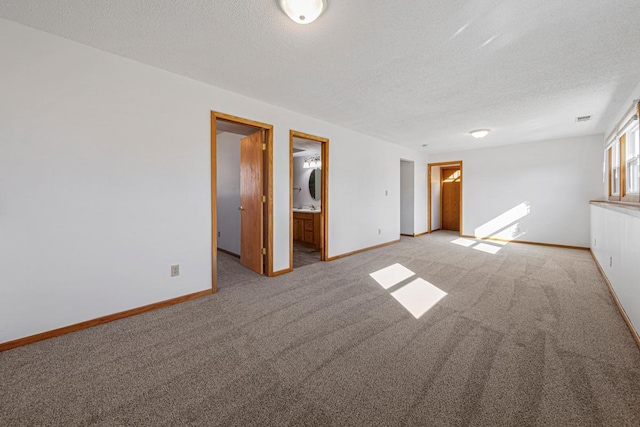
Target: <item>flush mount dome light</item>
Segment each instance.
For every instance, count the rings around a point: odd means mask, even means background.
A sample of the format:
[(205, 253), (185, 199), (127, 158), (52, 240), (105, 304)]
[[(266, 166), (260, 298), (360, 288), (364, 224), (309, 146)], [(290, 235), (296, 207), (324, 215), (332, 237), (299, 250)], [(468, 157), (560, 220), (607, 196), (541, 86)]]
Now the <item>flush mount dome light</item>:
[(295, 22), (301, 24), (308, 24), (316, 20), (322, 13), (326, 7), (327, 0), (279, 0), (280, 6), (285, 13)]
[(475, 138), (482, 138), (486, 137), (489, 134), (490, 130), (491, 129), (478, 129), (470, 132), (471, 135)]

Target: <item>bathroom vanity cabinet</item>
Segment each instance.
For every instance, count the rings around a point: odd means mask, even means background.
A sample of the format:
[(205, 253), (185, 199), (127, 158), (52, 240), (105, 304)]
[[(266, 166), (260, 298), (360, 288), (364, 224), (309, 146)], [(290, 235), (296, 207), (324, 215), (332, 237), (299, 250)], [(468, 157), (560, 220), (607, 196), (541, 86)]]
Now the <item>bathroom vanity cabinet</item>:
[(321, 218), (320, 212), (316, 213), (298, 212), (293, 211), (293, 239), (294, 243), (316, 248), (320, 248), (320, 240)]

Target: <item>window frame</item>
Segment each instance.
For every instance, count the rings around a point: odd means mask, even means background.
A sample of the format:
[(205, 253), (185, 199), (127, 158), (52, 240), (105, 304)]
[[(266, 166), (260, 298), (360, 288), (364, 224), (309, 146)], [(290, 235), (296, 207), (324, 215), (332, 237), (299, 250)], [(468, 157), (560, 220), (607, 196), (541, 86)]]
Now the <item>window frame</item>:
[[(624, 171), (625, 181), (624, 190), (621, 195), (621, 200), (628, 202), (640, 202), (640, 192), (628, 192), (627, 183), (627, 168), (631, 160), (633, 159), (637, 162), (640, 157), (640, 153), (636, 153), (636, 155), (630, 159), (626, 157), (628, 156), (626, 144), (635, 144), (635, 141), (627, 141), (626, 135), (630, 135), (639, 138), (640, 136), (640, 127), (637, 118), (636, 120), (636, 124), (630, 127), (630, 129), (622, 136), (625, 138), (624, 157), (625, 158), (620, 161), (624, 160)], [(640, 189), (640, 176), (636, 176), (635, 179), (636, 188)]]
[[(622, 179), (623, 171), (622, 172), (623, 157), (621, 156), (623, 143), (621, 142), (625, 136), (624, 134), (620, 139), (609, 146), (607, 150), (608, 164), (608, 199), (611, 201), (621, 201), (623, 197), (623, 193), (624, 180)], [(616, 169), (618, 170), (618, 191), (614, 193), (614, 180), (613, 176)], [(614, 149), (618, 150), (618, 163), (617, 168), (614, 168)]]
[[(637, 130), (638, 138), (640, 138), (640, 101), (635, 106), (635, 113), (632, 109), (626, 114), (633, 114), (629, 120), (622, 129), (620, 129), (621, 123), (617, 125), (613, 138), (608, 139), (609, 143), (605, 149), (605, 160), (607, 183), (607, 200), (612, 201), (627, 202), (636, 204), (640, 204), (640, 173), (635, 179), (635, 184), (639, 191), (631, 193), (627, 191), (627, 167), (629, 163), (627, 157), (627, 143), (634, 143), (634, 141), (627, 141), (627, 135), (633, 136), (632, 129)], [(614, 171), (618, 170), (618, 192), (614, 193)], [(614, 154), (617, 155), (619, 163), (614, 168)], [(640, 153), (637, 154), (634, 158), (640, 159)], [(639, 167), (640, 169), (640, 160), (636, 160)], [(620, 135), (620, 130), (625, 131)], [(616, 139), (617, 134), (620, 136)]]

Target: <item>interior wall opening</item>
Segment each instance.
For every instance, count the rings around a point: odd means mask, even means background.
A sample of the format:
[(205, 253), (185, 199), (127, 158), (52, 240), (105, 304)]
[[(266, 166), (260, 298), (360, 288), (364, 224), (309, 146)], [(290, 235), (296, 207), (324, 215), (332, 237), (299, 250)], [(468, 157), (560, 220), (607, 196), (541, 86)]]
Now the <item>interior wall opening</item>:
[(458, 231), (461, 236), (463, 233), (462, 197), (463, 193), (462, 181), (463, 173), (462, 161), (448, 162), (429, 164), (428, 169), (429, 196), (428, 199), (428, 228), (429, 232), (444, 230)]
[(253, 278), (257, 275), (273, 275), (272, 244), (272, 183), (271, 176), (272, 154), (272, 126), (214, 112), (212, 116), (212, 284), (214, 293), (221, 286), (230, 286)]
[(400, 234), (406, 236), (414, 236), (415, 232), (414, 228), (415, 224), (414, 217), (414, 189), (415, 181), (414, 177), (415, 171), (415, 163), (412, 161), (404, 160), (400, 160)]
[(290, 231), (290, 259), (291, 269), (297, 268), (327, 260), (328, 214), (328, 139), (315, 136), (295, 131), (290, 131), (290, 174), (291, 196)]

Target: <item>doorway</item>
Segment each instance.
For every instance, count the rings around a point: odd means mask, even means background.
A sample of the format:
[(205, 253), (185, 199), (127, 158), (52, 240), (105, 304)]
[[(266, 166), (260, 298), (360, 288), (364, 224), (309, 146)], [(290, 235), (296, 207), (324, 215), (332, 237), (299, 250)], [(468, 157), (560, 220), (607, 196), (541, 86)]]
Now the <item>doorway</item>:
[(414, 184), (415, 162), (401, 159), (400, 162), (400, 235), (415, 237), (414, 228)]
[(460, 232), (460, 167), (441, 167), (441, 229)]
[(328, 207), (329, 139), (296, 131), (290, 130), (290, 271), (296, 268), (322, 261), (326, 261), (328, 257)]
[(462, 199), (463, 189), (462, 181), (463, 177), (463, 170), (462, 161), (452, 161), (429, 164), (428, 169), (429, 196), (428, 201), (428, 229), (430, 233), (439, 230), (447, 230), (458, 231), (461, 236), (463, 233)]
[(235, 273), (225, 277), (254, 274), (273, 276), (272, 190), (273, 126), (266, 124), (217, 112), (211, 112), (211, 165), (212, 217), (212, 290), (216, 293), (218, 286), (220, 251), (227, 267), (236, 268)]

